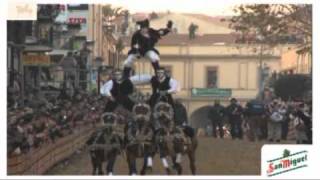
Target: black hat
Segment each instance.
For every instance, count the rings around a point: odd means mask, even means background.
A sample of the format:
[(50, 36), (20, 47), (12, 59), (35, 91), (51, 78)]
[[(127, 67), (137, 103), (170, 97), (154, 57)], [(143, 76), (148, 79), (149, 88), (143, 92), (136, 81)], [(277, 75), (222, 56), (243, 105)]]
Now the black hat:
[(231, 98), (230, 102), (237, 102), (236, 98)]
[(139, 25), (140, 25), (140, 29), (141, 28), (149, 27), (149, 20), (147, 19), (144, 20), (135, 22)]

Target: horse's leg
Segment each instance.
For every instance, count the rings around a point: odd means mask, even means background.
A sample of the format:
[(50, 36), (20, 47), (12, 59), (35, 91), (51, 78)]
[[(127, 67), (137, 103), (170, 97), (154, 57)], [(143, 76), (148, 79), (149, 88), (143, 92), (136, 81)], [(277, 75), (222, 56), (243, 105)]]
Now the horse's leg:
[(97, 167), (95, 161), (94, 163), (92, 159), (92, 175), (95, 175), (96, 173)]
[(96, 161), (98, 163), (96, 164), (98, 169), (98, 173), (99, 175), (103, 175), (103, 163), (105, 158), (104, 151), (102, 150), (101, 150), (97, 151)]
[(103, 162), (99, 160), (98, 164), (97, 165), (98, 171), (98, 175), (103, 175), (103, 173), (102, 166)]
[(112, 155), (114, 156), (110, 156), (108, 160), (106, 169), (107, 175), (113, 175), (113, 169), (116, 159), (117, 155), (115, 154)]
[(165, 152), (165, 151), (164, 147), (159, 147), (159, 152), (160, 158), (164, 168), (165, 168), (166, 172), (168, 175), (171, 174), (171, 170), (170, 168), (166, 157), (167, 157), (168, 152)]
[(181, 175), (182, 171), (181, 166), (178, 162), (177, 164), (177, 156), (176, 155), (172, 155), (171, 158), (173, 162), (173, 167), (177, 172), (178, 175)]
[(174, 166), (177, 171), (178, 175), (181, 175), (182, 173), (182, 165), (181, 167), (182, 154), (181, 153), (177, 153), (174, 157), (173, 162), (174, 162)]
[(133, 155), (129, 153), (127, 153), (127, 160), (129, 168), (129, 175), (136, 175), (137, 173), (136, 164), (136, 160), (134, 156), (133, 158)]
[(195, 175), (196, 173), (195, 158), (195, 151), (193, 150), (189, 150), (187, 154), (188, 154), (190, 165), (190, 167), (192, 175)]
[(167, 175), (170, 175), (171, 174), (171, 170), (170, 170), (168, 162), (166, 156), (160, 156), (160, 158), (162, 162), (162, 163), (165, 168)]
[(147, 167), (146, 163), (147, 165), (147, 157), (145, 154), (143, 158), (144, 158), (143, 166), (140, 172), (140, 175), (145, 175), (146, 165)]
[(140, 172), (141, 176), (142, 175), (148, 174), (152, 172), (152, 154), (151, 147), (145, 146), (145, 148), (143, 154), (144, 154), (143, 157), (143, 166)]

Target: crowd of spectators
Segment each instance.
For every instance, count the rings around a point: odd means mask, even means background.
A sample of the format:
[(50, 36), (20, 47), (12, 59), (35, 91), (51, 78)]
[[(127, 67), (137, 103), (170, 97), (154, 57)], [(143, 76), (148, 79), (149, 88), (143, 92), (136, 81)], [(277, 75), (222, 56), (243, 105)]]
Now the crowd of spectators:
[[(269, 102), (264, 102), (256, 100), (249, 101), (245, 105), (241, 105), (234, 97), (228, 106), (224, 107), (216, 100), (214, 105), (210, 107), (208, 117), (211, 121), (212, 125), (211, 127), (213, 136), (217, 138), (218, 134), (223, 139), (226, 135), (226, 129), (228, 129), (232, 140), (237, 138), (241, 139), (246, 138), (252, 141), (257, 140), (262, 140), (264, 139), (270, 142), (279, 142), (282, 140), (295, 140), (297, 144), (312, 144), (312, 101), (294, 100), (285, 101), (278, 98), (274, 98)], [(292, 136), (288, 139), (289, 134), (295, 136)]]
[(8, 123), (7, 132), (8, 156), (17, 155), (22, 153), (26, 153), (35, 148), (40, 148), (49, 143), (55, 143), (58, 139), (74, 133), (82, 128), (82, 127), (95, 126), (104, 110), (105, 106), (105, 100), (101, 97), (94, 94), (90, 94), (82, 92), (77, 92), (72, 96), (67, 97), (63, 92), (58, 95), (60, 96), (53, 96), (45, 97), (40, 91), (34, 91), (27, 96), (27, 98), (23, 101), (25, 102), (23, 106), (19, 105), (18, 106), (13, 103), (12, 106), (8, 106)]

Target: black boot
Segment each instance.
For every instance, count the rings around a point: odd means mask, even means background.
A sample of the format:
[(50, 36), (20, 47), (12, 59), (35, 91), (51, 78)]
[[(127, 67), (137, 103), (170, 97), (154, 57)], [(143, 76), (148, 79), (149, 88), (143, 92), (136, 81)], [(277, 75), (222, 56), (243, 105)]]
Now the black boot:
[(155, 73), (156, 76), (156, 71), (160, 68), (159, 63), (157, 60), (156, 62), (152, 62), (152, 65), (154, 69)]
[(130, 73), (131, 69), (130, 67), (124, 67), (123, 74), (124, 78), (129, 78), (130, 77)]

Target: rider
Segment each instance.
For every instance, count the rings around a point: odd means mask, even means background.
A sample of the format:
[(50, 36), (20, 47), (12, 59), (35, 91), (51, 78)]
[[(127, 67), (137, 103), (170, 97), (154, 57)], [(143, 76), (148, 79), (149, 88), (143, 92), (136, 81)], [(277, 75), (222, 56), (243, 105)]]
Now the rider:
[(159, 67), (159, 69), (157, 69), (156, 74), (155, 76), (147, 75), (148, 74), (140, 75), (136, 75), (131, 77), (130, 80), (131, 80), (133, 84), (142, 84), (151, 83), (152, 89), (152, 94), (149, 100), (149, 104), (151, 105), (152, 109), (158, 101), (168, 102), (173, 108), (174, 106), (174, 100), (173, 102), (172, 94), (176, 94), (179, 90), (179, 86), (178, 81), (165, 74), (165, 70), (163, 67)]
[(129, 77), (132, 66), (133, 63), (136, 58), (140, 58), (140, 56), (144, 56), (150, 60), (155, 71), (160, 68), (159, 67), (159, 59), (160, 61), (159, 52), (154, 47), (155, 45), (161, 37), (167, 34), (171, 31), (172, 25), (172, 21), (168, 21), (166, 28), (161, 29), (157, 30), (154, 29), (149, 27), (149, 21), (150, 20), (146, 19), (142, 21), (138, 21), (137, 24), (140, 25), (140, 29), (133, 34), (131, 42), (131, 48), (128, 53), (128, 56), (124, 63), (124, 75), (125, 77)]
[(105, 112), (110, 112), (114, 111), (119, 104), (123, 105), (125, 108), (131, 112), (134, 105), (134, 103), (129, 97), (129, 95), (133, 93), (133, 85), (130, 79), (122, 77), (122, 71), (118, 69), (114, 71), (112, 80), (110, 80), (101, 87), (100, 91), (101, 95), (106, 96), (107, 96), (109, 100), (106, 105)]

